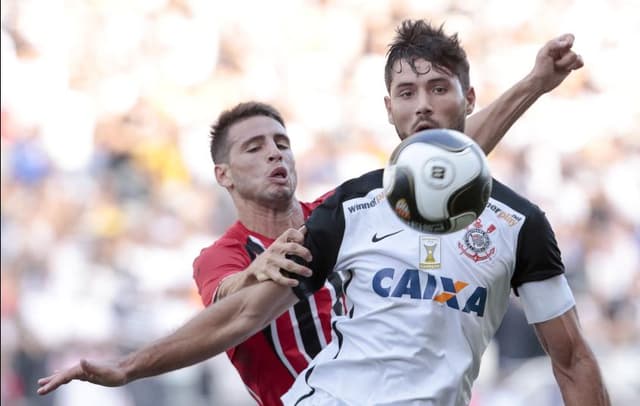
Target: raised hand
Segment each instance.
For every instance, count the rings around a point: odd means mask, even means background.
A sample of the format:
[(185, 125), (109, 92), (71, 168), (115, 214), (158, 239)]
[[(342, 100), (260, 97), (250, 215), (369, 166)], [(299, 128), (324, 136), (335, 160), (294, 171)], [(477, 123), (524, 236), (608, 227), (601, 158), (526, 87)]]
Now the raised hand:
[(578, 54), (572, 49), (575, 38), (572, 34), (564, 34), (547, 42), (537, 53), (534, 67), (531, 72), (530, 75), (538, 80), (543, 92), (548, 92), (556, 87), (573, 71), (582, 68), (584, 64), (582, 56)]

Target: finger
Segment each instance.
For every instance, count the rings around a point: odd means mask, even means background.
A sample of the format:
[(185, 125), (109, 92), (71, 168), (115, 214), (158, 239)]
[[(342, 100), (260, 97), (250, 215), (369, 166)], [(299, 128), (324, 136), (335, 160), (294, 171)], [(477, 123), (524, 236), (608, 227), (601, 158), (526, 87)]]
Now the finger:
[(546, 49), (547, 53), (555, 59), (561, 57), (573, 46), (575, 37), (571, 34), (564, 34), (551, 41), (547, 44)]
[(60, 386), (69, 382), (72, 380), (72, 376), (67, 376), (65, 372), (61, 374), (56, 374), (46, 378), (43, 378), (44, 383), (38, 388), (37, 393), (40, 395), (44, 395), (49, 393), (56, 389)]
[(298, 285), (300, 281), (285, 276), (280, 273), (277, 274), (279, 275), (275, 275), (272, 279), (274, 282), (280, 285), (290, 287), (294, 287)]
[(578, 59), (578, 55), (572, 52), (568, 52), (570, 53), (567, 53), (559, 59), (558, 59), (554, 61), (554, 65), (556, 69), (569, 70)]
[(255, 276), (259, 281), (263, 281), (270, 280), (279, 284), (286, 286), (293, 287), (298, 285), (298, 281), (295, 279), (285, 275), (284, 276), (279, 267), (274, 267)]
[(308, 277), (312, 275), (312, 271), (307, 267), (303, 265), (299, 264), (293, 260), (286, 258), (279, 258), (272, 262), (273, 266), (268, 268), (265, 272), (271, 279), (278, 279), (281, 274), (281, 270), (283, 270), (295, 274), (303, 276)]
[(38, 383), (39, 386), (42, 386), (46, 384), (52, 380), (54, 376), (55, 375), (51, 375), (46, 377), (38, 379), (37, 383)]
[(304, 246), (297, 243), (291, 242), (286, 244), (283, 248), (284, 248), (286, 253), (288, 254), (297, 256), (309, 263), (312, 259), (311, 251)]
[(305, 235), (307, 231), (306, 225), (302, 225), (304, 226), (301, 226), (298, 230), (301, 234)]
[(576, 61), (568, 68), (572, 70), (577, 70), (583, 67), (584, 65), (584, 61), (581, 55), (577, 55), (577, 58)]
[(312, 273), (311, 269), (303, 265), (299, 264), (292, 260), (287, 260), (280, 266), (280, 270), (284, 270), (289, 272), (295, 274), (306, 277), (311, 277)]
[(574, 35), (569, 33), (562, 35), (551, 41), (551, 48), (556, 49), (562, 49), (562, 48), (566, 49), (572, 47), (574, 43), (575, 39)]
[(277, 242), (288, 242), (293, 241), (298, 242), (302, 242), (304, 237), (303, 236), (298, 230), (294, 229), (290, 228), (292, 229), (288, 229), (279, 236), (274, 243)]
[(288, 241), (291, 242), (296, 242), (302, 244), (304, 241), (304, 232), (302, 232), (298, 229), (291, 229), (290, 232)]

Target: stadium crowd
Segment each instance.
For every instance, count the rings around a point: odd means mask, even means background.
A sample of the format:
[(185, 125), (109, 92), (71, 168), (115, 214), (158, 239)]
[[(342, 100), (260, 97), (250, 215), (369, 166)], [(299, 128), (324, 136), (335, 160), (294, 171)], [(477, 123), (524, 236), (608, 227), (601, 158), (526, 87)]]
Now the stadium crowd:
[[(115, 389), (74, 383), (45, 398), (35, 395), (36, 379), (83, 356), (104, 357), (132, 349), (175, 328), (201, 307), (192, 278), (191, 264), (196, 255), (235, 220), (235, 212), (224, 190), (215, 184), (208, 148), (208, 126), (221, 110), (251, 98), (275, 104), (285, 115), (298, 166), (298, 197), (312, 199), (354, 175), (383, 165), (396, 140), (385, 118), (383, 69), (385, 49), (399, 20), (409, 17), (428, 17), (459, 33), (472, 65), (472, 78), (481, 108), (527, 71), (540, 44), (563, 32), (572, 32), (586, 65), (551, 94), (544, 96), (515, 126), (489, 158), (494, 176), (541, 205), (554, 225), (585, 332), (601, 364), (613, 405), (632, 405), (640, 399), (640, 225), (640, 116), (637, 44), (640, 40), (640, 7), (632, 1), (531, 1), (527, 2), (485, 1), (288, 0), (279, 2), (182, 0), (2, 0), (1, 221), (1, 405), (160, 405), (253, 404), (224, 356), (197, 366)], [(532, 371), (549, 367), (515, 300), (498, 336), (488, 351), (474, 394), (472, 405), (561, 404), (555, 381), (531, 380)]]

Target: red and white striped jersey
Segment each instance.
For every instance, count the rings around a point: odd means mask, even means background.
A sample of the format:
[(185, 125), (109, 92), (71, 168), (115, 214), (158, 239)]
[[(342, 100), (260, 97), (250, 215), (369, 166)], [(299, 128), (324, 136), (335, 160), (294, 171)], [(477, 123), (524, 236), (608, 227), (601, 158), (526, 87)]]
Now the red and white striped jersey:
[[(275, 320), (270, 325), (241, 344), (227, 351), (228, 356), (249, 391), (260, 405), (282, 405), (280, 398), (292, 385), (296, 376), (307, 367), (309, 363), (331, 340), (331, 320), (333, 315), (341, 315), (345, 311), (341, 282), (337, 279), (330, 280), (307, 301), (301, 301)], [(212, 245), (202, 250), (194, 262), (194, 277), (203, 303), (206, 307), (211, 303), (222, 280), (228, 276), (246, 269), (253, 260), (275, 240), (248, 230), (241, 222), (236, 222), (223, 236)], [(320, 199), (312, 203), (301, 203), (306, 220), (311, 211), (321, 203)]]

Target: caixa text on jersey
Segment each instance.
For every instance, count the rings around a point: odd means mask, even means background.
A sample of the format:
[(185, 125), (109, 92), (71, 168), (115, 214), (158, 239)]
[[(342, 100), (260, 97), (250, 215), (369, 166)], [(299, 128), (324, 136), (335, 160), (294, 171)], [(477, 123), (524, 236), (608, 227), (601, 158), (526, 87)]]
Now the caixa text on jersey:
[[(390, 268), (384, 268), (376, 272), (372, 280), (373, 291), (380, 296), (399, 298), (406, 297), (419, 300), (431, 300), (446, 305), (450, 308), (460, 310), (467, 313), (475, 313), (478, 317), (483, 317), (487, 295), (487, 288), (480, 286), (476, 286), (461, 308), (457, 295), (461, 290), (474, 288), (467, 283), (442, 276), (437, 276), (415, 269), (406, 269), (396, 278), (396, 269)], [(422, 283), (419, 273), (423, 274)], [(426, 274), (426, 281), (424, 281), (424, 274)]]

